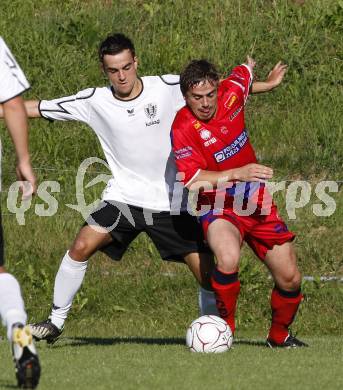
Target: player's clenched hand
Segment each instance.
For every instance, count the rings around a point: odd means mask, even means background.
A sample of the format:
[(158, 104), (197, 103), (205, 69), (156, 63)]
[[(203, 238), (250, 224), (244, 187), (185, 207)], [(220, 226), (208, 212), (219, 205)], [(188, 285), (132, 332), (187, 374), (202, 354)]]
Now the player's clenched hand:
[(253, 181), (251, 182), (258, 181), (264, 181), (272, 178), (273, 176), (273, 170), (270, 168), (266, 166), (258, 164), (252, 163), (239, 168), (234, 169), (233, 175), (234, 179), (234, 180), (243, 181)]
[(280, 60), (268, 75), (266, 81), (269, 85), (270, 83), (270, 87), (273, 88), (277, 87), (282, 81), (285, 74), (287, 70), (287, 66), (286, 64), (282, 64)]
[(28, 161), (24, 163), (18, 163), (16, 169), (17, 179), (22, 182), (21, 188), (23, 195), (23, 199), (28, 198), (33, 194), (36, 192), (36, 178), (31, 165)]

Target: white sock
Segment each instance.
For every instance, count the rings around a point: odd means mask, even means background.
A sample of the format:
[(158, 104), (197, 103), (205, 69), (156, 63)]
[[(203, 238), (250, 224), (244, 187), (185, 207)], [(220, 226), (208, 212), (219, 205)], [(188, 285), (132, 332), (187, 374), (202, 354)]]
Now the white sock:
[(12, 334), (12, 326), (16, 323), (26, 324), (27, 315), (26, 314), (19, 284), (13, 275), (6, 273), (0, 273), (0, 315), (2, 319), (3, 325), (7, 327), (7, 336), (9, 340), (11, 340)]
[(72, 304), (73, 299), (81, 285), (85, 275), (88, 261), (81, 262), (73, 260), (69, 255), (69, 251), (68, 250), (63, 258), (56, 276), (55, 281), (53, 303), (53, 307), (50, 318), (53, 324), (57, 326), (60, 330), (62, 328)]
[(199, 289), (198, 303), (199, 305), (200, 315), (214, 315), (219, 316), (218, 310), (216, 304), (215, 293), (212, 291), (207, 290), (201, 287)]

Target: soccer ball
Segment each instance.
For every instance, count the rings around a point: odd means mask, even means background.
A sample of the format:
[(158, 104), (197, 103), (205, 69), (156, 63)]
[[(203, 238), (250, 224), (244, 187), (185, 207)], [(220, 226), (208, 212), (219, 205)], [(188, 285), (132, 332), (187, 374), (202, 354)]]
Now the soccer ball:
[(186, 345), (192, 352), (213, 353), (219, 353), (227, 351), (231, 347), (233, 340), (233, 336), (230, 328), (226, 321), (217, 316), (211, 315), (204, 315), (193, 321), (187, 330), (186, 337)]

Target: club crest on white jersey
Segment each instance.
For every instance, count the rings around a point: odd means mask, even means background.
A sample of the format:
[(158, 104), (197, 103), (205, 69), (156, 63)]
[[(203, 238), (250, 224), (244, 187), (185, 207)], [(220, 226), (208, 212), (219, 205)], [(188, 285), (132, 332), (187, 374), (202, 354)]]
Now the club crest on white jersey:
[(150, 126), (159, 124), (160, 123), (160, 119), (153, 119), (156, 117), (157, 113), (157, 104), (153, 103), (150, 103), (144, 106), (144, 111), (150, 122), (146, 122), (146, 126)]

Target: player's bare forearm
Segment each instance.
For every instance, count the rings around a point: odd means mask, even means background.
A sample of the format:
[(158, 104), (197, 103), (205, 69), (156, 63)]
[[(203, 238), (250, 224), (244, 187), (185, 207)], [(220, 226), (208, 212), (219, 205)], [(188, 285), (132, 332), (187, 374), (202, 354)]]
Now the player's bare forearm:
[(280, 60), (269, 73), (268, 76), (265, 81), (257, 81), (253, 82), (251, 91), (253, 92), (251, 93), (258, 93), (271, 91), (273, 89), (279, 86), (281, 83), (287, 70), (287, 65), (283, 64), (282, 64)]
[(29, 118), (41, 118), (41, 116), (38, 107), (39, 105), (39, 101), (37, 100), (28, 100), (24, 102), (26, 111)]
[(268, 92), (269, 91), (272, 89), (266, 82), (254, 81), (251, 88), (251, 92), (255, 94), (256, 93)]
[(200, 170), (196, 176), (187, 184), (187, 188), (192, 191), (193, 190), (197, 190), (201, 187), (206, 188), (206, 187), (210, 188), (218, 186), (218, 183), (227, 183), (234, 180), (233, 175), (233, 170), (223, 171), (216, 171)]
[(257, 81), (252, 84), (251, 91), (254, 94), (259, 93), (268, 92), (277, 87), (280, 84), (276, 85), (271, 85), (273, 84), (266, 82), (268, 81)]
[(28, 140), (28, 129), (27, 116), (23, 100), (20, 95), (14, 98), (3, 104), (3, 116), (5, 120), (6, 124), (14, 145), (17, 157), (18, 162), (24, 162), (29, 161)]
[(251, 163), (239, 168), (232, 169), (223, 171), (214, 171), (200, 170), (198, 174), (188, 183), (187, 188), (192, 191), (197, 190), (201, 187), (206, 190), (206, 185), (208, 189), (209, 188), (214, 188), (220, 186), (231, 185), (230, 183), (234, 181), (244, 181), (248, 182), (253, 181), (264, 181), (273, 178), (273, 170), (266, 166), (259, 164)]
[[(38, 109), (39, 101), (37, 100), (28, 100), (24, 101), (25, 110), (26, 110), (27, 117), (32, 118), (39, 118), (41, 117), (40, 113)], [(5, 115), (4, 112), (4, 104), (0, 104), (0, 118), (3, 119)]]
[(36, 179), (31, 166), (28, 143), (28, 127), (27, 116), (23, 100), (20, 95), (3, 104), (3, 114), (6, 124), (14, 145), (17, 159), (16, 171), (18, 180), (23, 181), (27, 181), (31, 184), (28, 186), (23, 185), (22, 189), (24, 198), (30, 196), (36, 189)]

